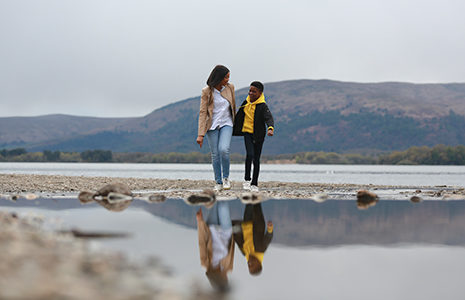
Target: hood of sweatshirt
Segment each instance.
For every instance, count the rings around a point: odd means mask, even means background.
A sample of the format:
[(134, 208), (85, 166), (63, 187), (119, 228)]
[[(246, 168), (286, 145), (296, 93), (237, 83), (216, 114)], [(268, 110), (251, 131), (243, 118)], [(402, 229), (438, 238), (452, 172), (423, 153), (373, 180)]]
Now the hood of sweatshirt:
[(265, 100), (265, 98), (264, 93), (262, 93), (259, 98), (255, 101), (254, 102), (250, 102), (250, 96), (247, 96), (246, 101), (247, 101), (246, 106), (251, 105), (255, 105), (261, 103), (266, 103)]

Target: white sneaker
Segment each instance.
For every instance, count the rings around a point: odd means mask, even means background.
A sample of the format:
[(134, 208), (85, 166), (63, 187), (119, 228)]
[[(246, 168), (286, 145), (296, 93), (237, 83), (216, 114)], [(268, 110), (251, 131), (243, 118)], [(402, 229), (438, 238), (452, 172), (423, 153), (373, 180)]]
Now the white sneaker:
[(230, 190), (231, 188), (231, 183), (229, 179), (230, 178), (224, 178), (223, 181), (223, 189), (226, 190)]
[(246, 190), (250, 190), (251, 188), (251, 181), (247, 181), (247, 180), (243, 182), (243, 189)]
[(215, 184), (214, 190), (215, 192), (219, 192), (223, 190), (223, 185), (221, 184)]
[(250, 187), (250, 191), (254, 192), (258, 192), (259, 190), (258, 186), (255, 185), (251, 185)]

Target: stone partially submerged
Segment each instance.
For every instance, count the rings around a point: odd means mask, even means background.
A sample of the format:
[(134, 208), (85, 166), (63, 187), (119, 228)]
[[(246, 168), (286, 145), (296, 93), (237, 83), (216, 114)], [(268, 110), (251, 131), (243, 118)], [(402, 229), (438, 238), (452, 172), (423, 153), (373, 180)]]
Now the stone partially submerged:
[(209, 189), (205, 189), (200, 193), (191, 194), (188, 198), (184, 198), (185, 203), (189, 204), (190, 205), (202, 205), (208, 208), (212, 207), (216, 201), (216, 196), (214, 191)]
[(117, 212), (125, 209), (132, 203), (133, 199), (133, 194), (127, 185), (120, 183), (110, 184), (104, 186), (95, 192), (86, 191), (82, 191), (78, 196), (79, 201), (82, 203), (87, 203), (95, 201), (102, 206), (108, 210)]
[(379, 200), (378, 196), (374, 193), (366, 190), (359, 190), (357, 193), (357, 205), (358, 209), (367, 209), (372, 206), (376, 205)]

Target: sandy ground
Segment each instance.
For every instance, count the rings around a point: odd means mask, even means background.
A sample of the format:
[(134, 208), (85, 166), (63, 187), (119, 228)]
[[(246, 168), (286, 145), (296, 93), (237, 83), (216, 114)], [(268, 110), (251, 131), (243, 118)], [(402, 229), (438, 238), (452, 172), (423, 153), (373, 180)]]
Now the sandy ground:
[[(107, 184), (116, 183), (122, 183), (126, 185), (137, 195), (162, 194), (169, 198), (185, 198), (194, 193), (213, 187), (214, 182), (207, 180), (178, 180), (131, 178), (96, 177), (46, 175), (0, 174), (0, 193), (3, 197), (22, 196), (29, 194), (45, 197), (50, 197), (63, 195), (74, 197), (81, 191), (95, 191)], [(304, 183), (294, 183), (270, 181), (260, 183), (260, 193), (264, 198), (281, 199), (311, 199), (324, 196), (330, 199), (355, 199), (358, 190), (366, 190), (376, 193), (382, 199), (396, 200), (409, 199), (413, 196), (417, 196), (425, 200), (430, 199), (465, 199), (465, 192), (463, 188), (448, 186), (397, 186), (342, 184)], [(243, 191), (241, 182), (233, 182), (231, 191), (222, 191), (217, 194), (217, 198), (239, 198)]]

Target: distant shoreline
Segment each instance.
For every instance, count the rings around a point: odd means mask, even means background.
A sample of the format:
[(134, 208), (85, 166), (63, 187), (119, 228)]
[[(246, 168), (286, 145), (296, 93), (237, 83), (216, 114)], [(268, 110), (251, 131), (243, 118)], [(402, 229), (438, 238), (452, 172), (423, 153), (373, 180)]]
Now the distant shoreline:
[[(374, 152), (370, 154), (325, 152), (319, 151), (284, 154), (266, 154), (261, 157), (261, 162), (265, 164), (340, 164), (367, 165), (465, 165), (465, 146), (461, 145), (455, 146), (437, 145), (433, 147), (412, 147), (404, 151)], [(88, 150), (81, 152), (69, 152), (45, 150), (41, 152), (29, 152), (24, 148), (17, 148), (13, 149), (0, 149), (0, 162), (85, 162), (89, 163), (96, 162), (121, 163), (211, 163), (211, 157), (209, 153), (194, 152), (186, 153), (176, 152), (162, 153), (140, 152), (113, 152), (109, 150)], [(230, 163), (243, 163), (246, 155), (235, 153), (230, 153)]]

